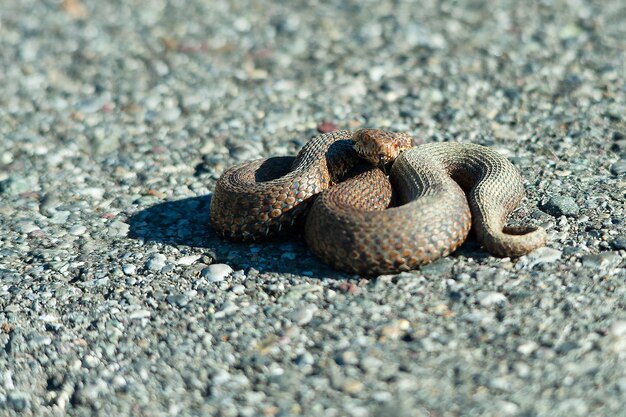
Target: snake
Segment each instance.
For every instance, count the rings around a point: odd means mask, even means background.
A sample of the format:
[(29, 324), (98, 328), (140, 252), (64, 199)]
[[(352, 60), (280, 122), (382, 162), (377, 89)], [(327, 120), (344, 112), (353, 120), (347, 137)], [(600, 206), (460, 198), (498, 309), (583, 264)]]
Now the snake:
[(304, 145), (298, 155), (274, 157), (247, 162), (229, 168), (218, 178), (211, 201), (210, 218), (213, 229), (222, 237), (241, 242), (268, 240), (303, 229), (307, 246), (323, 262), (345, 272), (364, 275), (380, 275), (412, 270), (452, 253), (465, 241), (470, 231), (474, 232), (479, 243), (491, 254), (501, 257), (520, 257), (546, 244), (547, 235), (543, 227), (507, 226), (507, 219), (524, 197), (523, 178), (515, 166), (505, 157), (490, 148), (477, 144), (453, 142), (436, 142), (412, 146), (413, 138), (406, 133), (369, 129), (355, 131), (338, 130), (316, 136)]

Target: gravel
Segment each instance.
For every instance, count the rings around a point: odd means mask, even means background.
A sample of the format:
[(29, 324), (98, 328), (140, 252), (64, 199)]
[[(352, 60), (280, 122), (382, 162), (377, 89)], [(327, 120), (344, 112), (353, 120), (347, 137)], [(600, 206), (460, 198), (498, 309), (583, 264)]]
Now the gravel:
[[(626, 13), (622, 1), (475, 2), (405, 1), (313, 2), (121, 0), (5, 1), (0, 9), (0, 326), (0, 415), (301, 416), (626, 416), (626, 182), (624, 166), (626, 159)], [(216, 179), (229, 166), (248, 159), (296, 153), (315, 133), (362, 126), (410, 131), (418, 143), (455, 140), (489, 145), (513, 161), (526, 180), (527, 197), (511, 217), (510, 224), (544, 226), (549, 234), (548, 246), (518, 259), (491, 258), (472, 238), (451, 256), (409, 273), (372, 277), (345, 275), (317, 262), (298, 235), (281, 241), (243, 245), (220, 240), (210, 226), (208, 211)]]

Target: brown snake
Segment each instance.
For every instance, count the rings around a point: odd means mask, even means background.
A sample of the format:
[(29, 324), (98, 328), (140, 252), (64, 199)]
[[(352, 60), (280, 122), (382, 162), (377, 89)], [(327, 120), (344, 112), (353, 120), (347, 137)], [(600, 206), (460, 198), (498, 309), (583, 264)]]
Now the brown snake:
[[(270, 238), (296, 227), (306, 216), (305, 235), (307, 245), (323, 261), (341, 270), (368, 275), (410, 270), (451, 253), (465, 240), (472, 225), (479, 242), (493, 255), (517, 257), (545, 244), (546, 234), (542, 228), (505, 227), (507, 217), (518, 205), (524, 194), (522, 179), (517, 169), (504, 157), (484, 146), (458, 143), (432, 143), (410, 148), (410, 136), (403, 134), (393, 134), (366, 128), (357, 132), (337, 131), (317, 136), (307, 143), (296, 157), (279, 157), (249, 162), (230, 168), (218, 179), (211, 205), (211, 222), (214, 229), (223, 236), (238, 241), (250, 241)], [(388, 181), (382, 170), (362, 159), (380, 165), (394, 160)], [(354, 149), (361, 151), (361, 158)]]

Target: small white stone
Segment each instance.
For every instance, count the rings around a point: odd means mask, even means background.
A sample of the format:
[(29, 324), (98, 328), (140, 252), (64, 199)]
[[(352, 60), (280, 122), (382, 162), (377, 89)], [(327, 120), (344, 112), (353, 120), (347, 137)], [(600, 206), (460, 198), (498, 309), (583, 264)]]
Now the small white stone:
[(224, 370), (217, 370), (215, 374), (212, 377), (212, 383), (217, 386), (221, 385), (225, 383), (231, 379), (231, 375), (226, 371)]
[(547, 247), (541, 247), (520, 258), (517, 265), (518, 269), (524, 268), (531, 269), (536, 265), (546, 263), (551, 263), (556, 261), (561, 258), (562, 252), (556, 249), (551, 248)]
[(97, 366), (99, 362), (98, 358), (92, 355), (86, 355), (83, 360), (83, 363), (85, 367), (90, 369), (95, 367)]
[(109, 235), (112, 236), (118, 236), (120, 237), (125, 236), (129, 233), (130, 225), (126, 223), (119, 221), (116, 220), (109, 225)]
[(203, 269), (200, 275), (205, 278), (210, 282), (220, 282), (225, 280), (227, 276), (233, 272), (233, 269), (229, 265), (225, 264), (212, 264)]
[(69, 211), (65, 210), (60, 210), (62, 211), (55, 211), (53, 217), (48, 221), (53, 224), (58, 224), (60, 225), (66, 223), (71, 213)]
[(38, 226), (31, 222), (22, 222), (18, 224), (17, 229), (20, 233), (25, 234), (27, 234), (40, 229)]
[(148, 310), (143, 309), (139, 309), (132, 312), (129, 316), (130, 319), (141, 319), (148, 318), (151, 316), (151, 312)]
[(89, 197), (90, 197), (96, 200), (100, 200), (104, 197), (105, 190), (104, 188), (94, 187), (90, 187), (80, 190), (79, 193), (84, 196)]
[(155, 253), (146, 261), (145, 266), (148, 269), (154, 271), (160, 271), (165, 265), (167, 259), (165, 255), (157, 253)]
[(528, 342), (521, 344), (523, 345), (518, 346), (517, 351), (518, 352), (524, 355), (529, 355), (533, 353), (538, 347), (537, 343), (533, 342), (534, 341), (530, 341)]
[(201, 256), (202, 255), (189, 255), (181, 258), (176, 261), (176, 263), (180, 265), (189, 266), (196, 262)]
[(134, 275), (136, 271), (136, 266), (132, 264), (126, 264), (122, 265), (122, 270), (125, 275)]
[(503, 305), (507, 303), (507, 298), (504, 294), (497, 292), (485, 292), (479, 296), (478, 302), (482, 306), (487, 306), (485, 307), (496, 305)]
[(609, 333), (614, 336), (626, 336), (626, 321), (618, 321), (614, 323), (613, 324), (609, 329)]
[(297, 324), (302, 326), (310, 322), (314, 316), (315, 308), (308, 306), (310, 307), (304, 307), (296, 309), (291, 315), (291, 320)]
[(81, 225), (76, 225), (69, 230), (69, 234), (76, 236), (79, 236), (85, 233), (87, 229), (86, 228), (85, 226)]
[(223, 313), (219, 316), (228, 316), (234, 314), (239, 308), (238, 306), (230, 301), (225, 301), (221, 306), (219, 312), (219, 313)]
[(245, 291), (245, 286), (240, 284), (239, 285), (235, 285), (232, 289), (232, 292), (235, 294), (240, 295), (244, 293)]

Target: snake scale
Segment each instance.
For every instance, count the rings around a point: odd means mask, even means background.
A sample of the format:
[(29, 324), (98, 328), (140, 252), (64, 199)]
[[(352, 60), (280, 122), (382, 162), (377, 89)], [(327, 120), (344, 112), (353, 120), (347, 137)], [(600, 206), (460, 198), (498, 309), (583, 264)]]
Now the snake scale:
[[(451, 142), (426, 144), (414, 147), (403, 144), (408, 136), (369, 129), (356, 132), (336, 131), (316, 136), (303, 147), (296, 157), (277, 157), (244, 163), (227, 169), (218, 180), (212, 199), (210, 216), (213, 228), (224, 237), (239, 241), (255, 241), (274, 237), (305, 224), (305, 239), (311, 251), (323, 261), (339, 269), (353, 273), (372, 275), (410, 270), (453, 252), (466, 238), (472, 226), (478, 240), (493, 255), (518, 257), (546, 244), (546, 233), (542, 228), (506, 227), (506, 219), (524, 197), (523, 182), (518, 170), (504, 157), (484, 146)], [(361, 144), (360, 138), (386, 143), (371, 154), (359, 155), (355, 149), (367, 152), (371, 143)], [(389, 178), (376, 165), (382, 165), (397, 156), (391, 167)], [(383, 154), (399, 146), (393, 140), (401, 141), (399, 156)], [(391, 137), (393, 145), (383, 142)]]

